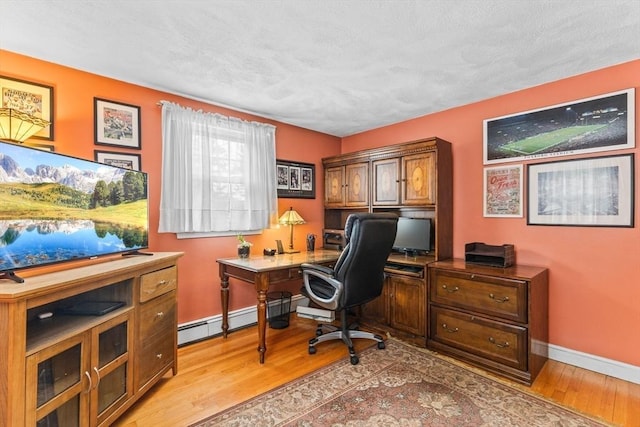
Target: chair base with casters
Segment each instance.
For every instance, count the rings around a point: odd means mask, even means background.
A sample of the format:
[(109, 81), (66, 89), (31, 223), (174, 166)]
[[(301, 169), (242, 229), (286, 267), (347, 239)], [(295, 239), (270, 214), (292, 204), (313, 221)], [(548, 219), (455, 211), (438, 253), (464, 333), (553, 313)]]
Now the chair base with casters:
[[(348, 348), (351, 364), (355, 365), (359, 363), (359, 358), (356, 353), (354, 348), (352, 339), (368, 339), (376, 341), (378, 349), (385, 349), (385, 344), (382, 336), (369, 332), (362, 331), (350, 328), (347, 321), (346, 314), (346, 310), (341, 311), (341, 330), (332, 325), (318, 325), (316, 332), (316, 337), (309, 340), (308, 353), (312, 355), (316, 353), (316, 345), (322, 342), (333, 340), (342, 340)], [(324, 333), (325, 329), (330, 331)]]

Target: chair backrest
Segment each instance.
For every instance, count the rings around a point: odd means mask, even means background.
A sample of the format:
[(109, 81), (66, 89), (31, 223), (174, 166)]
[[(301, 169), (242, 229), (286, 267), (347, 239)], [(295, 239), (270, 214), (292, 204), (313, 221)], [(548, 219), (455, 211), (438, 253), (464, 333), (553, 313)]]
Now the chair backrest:
[(343, 297), (339, 304), (339, 308), (356, 306), (367, 302), (381, 295), (384, 281), (384, 268), (392, 247), (396, 234), (398, 218), (395, 214), (387, 213), (359, 213), (350, 215), (347, 219), (345, 226), (345, 238), (347, 243), (334, 268), (334, 277), (344, 284), (344, 290)]

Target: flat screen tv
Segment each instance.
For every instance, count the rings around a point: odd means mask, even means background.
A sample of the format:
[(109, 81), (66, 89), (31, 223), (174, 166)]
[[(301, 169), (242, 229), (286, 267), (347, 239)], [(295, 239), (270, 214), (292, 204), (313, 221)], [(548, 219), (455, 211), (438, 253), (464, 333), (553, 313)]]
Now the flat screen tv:
[(431, 220), (428, 218), (410, 218), (400, 217), (398, 221), (396, 237), (393, 246), (393, 250), (413, 255), (429, 253), (431, 249)]
[(14, 271), (74, 260), (84, 259), (121, 253), (129, 254), (148, 247), (148, 202), (146, 173), (117, 167), (6, 142), (0, 141), (0, 279), (7, 278), (22, 282)]

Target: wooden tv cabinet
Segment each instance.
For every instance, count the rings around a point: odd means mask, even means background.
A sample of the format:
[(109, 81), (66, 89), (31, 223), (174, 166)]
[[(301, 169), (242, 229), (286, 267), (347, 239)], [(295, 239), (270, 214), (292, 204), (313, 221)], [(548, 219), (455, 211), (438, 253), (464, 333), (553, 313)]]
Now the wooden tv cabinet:
[[(177, 372), (177, 261), (182, 252), (168, 252), (123, 257), (100, 263), (30, 277), (20, 284), (5, 280), (0, 281), (0, 323), (4, 332), (0, 344), (0, 426), (35, 426), (39, 420), (55, 421), (57, 425), (98, 426), (110, 425), (168, 371)], [(124, 304), (105, 314), (71, 313), (71, 309), (86, 308), (87, 303), (98, 305), (113, 301)]]

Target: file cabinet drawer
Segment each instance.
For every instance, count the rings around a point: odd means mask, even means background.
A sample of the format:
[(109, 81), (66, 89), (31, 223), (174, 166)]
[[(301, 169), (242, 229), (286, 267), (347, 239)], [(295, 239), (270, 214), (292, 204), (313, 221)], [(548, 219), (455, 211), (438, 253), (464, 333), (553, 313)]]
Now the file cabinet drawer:
[(434, 340), (490, 360), (521, 370), (527, 370), (527, 332), (526, 328), (495, 321), (490, 319), (462, 312), (433, 307), (431, 313), (431, 328)]
[(471, 273), (442, 270), (435, 270), (432, 275), (433, 283), (430, 296), (432, 301), (440, 304), (467, 309), (517, 322), (527, 323), (527, 283), (523, 281), (494, 277)]

